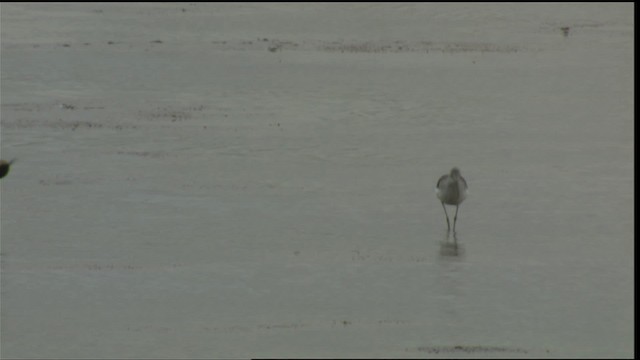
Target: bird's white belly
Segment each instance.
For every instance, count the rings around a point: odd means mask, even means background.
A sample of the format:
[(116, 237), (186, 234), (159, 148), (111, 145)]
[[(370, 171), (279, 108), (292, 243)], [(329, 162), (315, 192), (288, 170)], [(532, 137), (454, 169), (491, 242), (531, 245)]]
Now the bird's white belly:
[(458, 205), (463, 202), (466, 196), (466, 192), (456, 183), (452, 183), (445, 187), (437, 189), (437, 196), (440, 200), (446, 204), (451, 205)]

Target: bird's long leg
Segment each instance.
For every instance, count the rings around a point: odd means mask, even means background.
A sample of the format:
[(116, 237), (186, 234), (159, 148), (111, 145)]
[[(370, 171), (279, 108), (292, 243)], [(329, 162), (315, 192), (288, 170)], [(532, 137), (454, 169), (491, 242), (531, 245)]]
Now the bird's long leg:
[(458, 209), (459, 205), (456, 205), (456, 212), (454, 216), (454, 224), (453, 228), (455, 232), (455, 227), (457, 219), (457, 217)]
[[(442, 205), (445, 213), (448, 227), (448, 230), (450, 230), (450, 223), (444, 202), (441, 202)], [(455, 222), (454, 225), (455, 227)]]

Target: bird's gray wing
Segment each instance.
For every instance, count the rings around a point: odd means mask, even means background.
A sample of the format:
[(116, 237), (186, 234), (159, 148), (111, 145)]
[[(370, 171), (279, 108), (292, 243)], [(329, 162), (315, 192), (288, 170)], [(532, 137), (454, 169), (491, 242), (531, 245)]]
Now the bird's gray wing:
[(439, 188), (441, 182), (449, 176), (446, 174), (442, 176), (441, 176), (438, 181), (436, 187), (437, 188)]
[(465, 190), (468, 189), (467, 183), (465, 179), (462, 177), (460, 177), (460, 178), (464, 184)]

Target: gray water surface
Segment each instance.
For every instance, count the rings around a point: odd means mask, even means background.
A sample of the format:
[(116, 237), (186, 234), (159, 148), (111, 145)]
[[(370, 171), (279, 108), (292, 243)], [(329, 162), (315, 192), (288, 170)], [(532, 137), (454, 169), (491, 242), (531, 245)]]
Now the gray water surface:
[[(633, 18), (630, 4), (284, 4), (1, 4), (1, 61), (2, 159), (19, 158), (1, 185), (1, 357), (6, 358), (462, 357), (580, 357), (593, 358), (632, 357), (634, 348), (633, 207)], [(471, 192), (460, 208), (456, 233), (447, 232), (445, 217), (434, 190), (438, 177), (459, 166)], [(570, 25), (568, 37), (559, 29)]]

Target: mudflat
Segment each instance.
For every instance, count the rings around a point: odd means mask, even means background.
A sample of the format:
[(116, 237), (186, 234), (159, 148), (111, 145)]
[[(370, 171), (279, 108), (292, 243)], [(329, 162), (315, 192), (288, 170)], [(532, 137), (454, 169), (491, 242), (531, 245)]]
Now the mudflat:
[[(1, 159), (20, 158), (1, 183), (1, 357), (16, 358), (454, 357), (559, 357), (588, 358), (631, 357), (634, 349), (633, 256), (633, 4), (535, 4), (306, 4), (136, 3), (33, 4), (3, 3), (0, 8), (1, 46)], [(435, 193), (436, 180), (455, 166), (461, 168), (470, 190), (459, 211), (455, 233), (447, 232), (445, 215)]]

